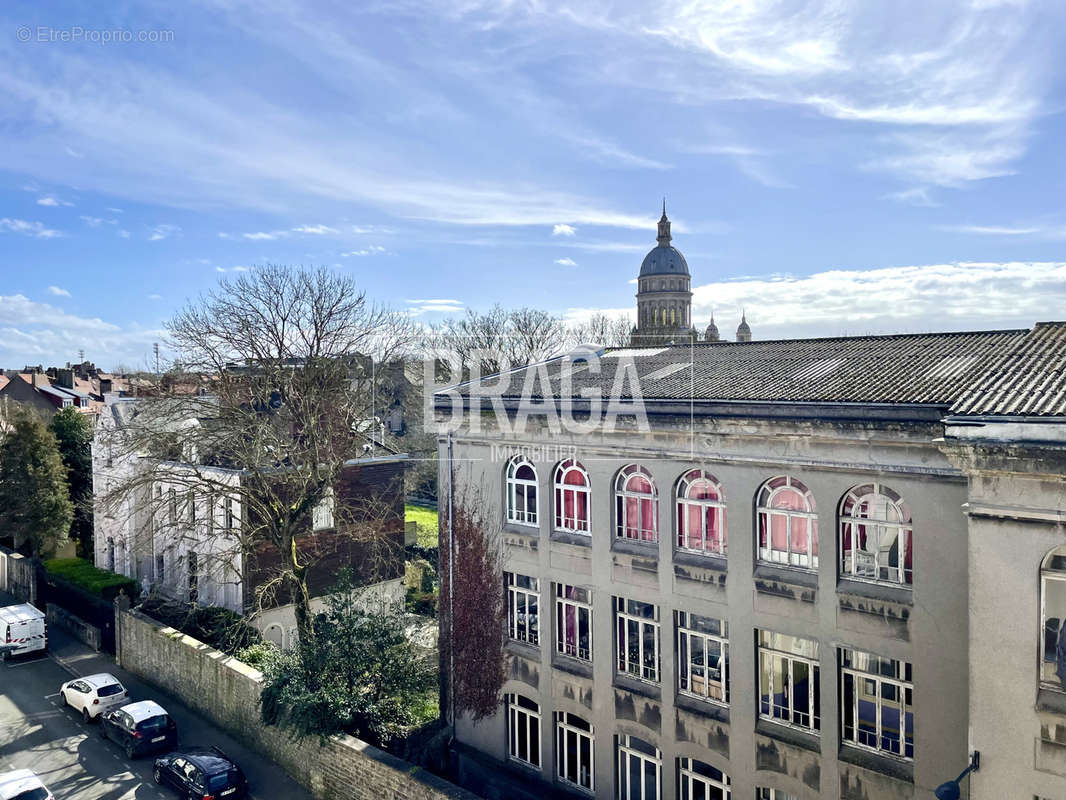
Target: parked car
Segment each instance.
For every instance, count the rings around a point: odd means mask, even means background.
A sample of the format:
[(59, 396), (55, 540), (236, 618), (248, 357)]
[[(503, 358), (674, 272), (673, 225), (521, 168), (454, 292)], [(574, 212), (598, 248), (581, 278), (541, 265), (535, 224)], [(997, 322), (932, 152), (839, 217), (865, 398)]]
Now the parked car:
[(43, 651), (47, 649), (47, 631), (44, 614), (31, 604), (20, 604), (0, 608), (0, 659), (15, 655), (20, 655), (36, 651)]
[(0, 774), (0, 800), (54, 800), (54, 796), (44, 785), (34, 772), (28, 769), (22, 769)]
[(64, 703), (76, 711), (80, 711), (86, 723), (90, 723), (99, 718), (100, 714), (114, 707), (125, 704), (128, 700), (128, 693), (122, 685), (112, 674), (100, 673), (65, 682), (59, 690)]
[(163, 707), (151, 700), (146, 700), (128, 704), (120, 708), (105, 712), (100, 719), (99, 733), (102, 738), (109, 739), (121, 745), (129, 759), (148, 752), (169, 751), (177, 747), (177, 725)]
[(153, 772), (155, 783), (173, 788), (183, 797), (196, 798), (204, 800), (234, 800), (247, 797), (248, 783), (241, 769), (218, 748), (191, 747), (176, 751), (156, 759)]

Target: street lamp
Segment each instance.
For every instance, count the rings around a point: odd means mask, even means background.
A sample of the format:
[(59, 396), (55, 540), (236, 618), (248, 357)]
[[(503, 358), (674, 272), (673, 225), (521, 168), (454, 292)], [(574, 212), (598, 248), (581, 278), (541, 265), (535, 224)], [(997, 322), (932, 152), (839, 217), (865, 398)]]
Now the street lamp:
[(955, 780), (946, 782), (940, 785), (935, 791), (935, 797), (939, 800), (959, 800), (961, 795), (960, 782), (970, 773), (978, 770), (980, 763), (980, 755), (979, 751), (974, 751), (971, 757), (970, 763), (967, 767)]

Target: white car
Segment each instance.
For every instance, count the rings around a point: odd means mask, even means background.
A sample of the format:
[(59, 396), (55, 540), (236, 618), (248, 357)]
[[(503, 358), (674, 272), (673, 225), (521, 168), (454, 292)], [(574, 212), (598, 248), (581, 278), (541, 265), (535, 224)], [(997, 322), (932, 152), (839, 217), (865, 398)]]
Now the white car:
[(65, 682), (59, 690), (64, 703), (76, 711), (80, 711), (86, 723), (90, 723), (95, 720), (104, 712), (112, 708), (126, 704), (128, 700), (128, 693), (119, 681), (109, 673), (100, 673)]
[(0, 800), (54, 800), (54, 796), (30, 769), (22, 769), (0, 774)]

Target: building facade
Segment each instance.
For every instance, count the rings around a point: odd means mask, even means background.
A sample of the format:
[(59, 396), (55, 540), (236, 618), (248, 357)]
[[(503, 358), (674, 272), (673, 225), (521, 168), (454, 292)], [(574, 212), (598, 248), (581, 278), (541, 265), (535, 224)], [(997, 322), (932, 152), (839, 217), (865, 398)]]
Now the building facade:
[[(1060, 394), (1066, 324), (1017, 331), (715, 344), (601, 352), (596, 370), (559, 360), (551, 379), (566, 373), (577, 398), (598, 387), (609, 393), (619, 371), (628, 371), (641, 388), (638, 414), (621, 425), (598, 424), (573, 432), (527, 413), (531, 404), (561, 405), (561, 397), (503, 395), (503, 414), (472, 413), (473, 399), (459, 391), (462, 421), (441, 443), (442, 487), (474, 484), (496, 509), (508, 617), (506, 675), (498, 714), (477, 724), (456, 720), (462, 778), (487, 796), (591, 796), (607, 798), (719, 798), (871, 800), (926, 797), (964, 768), (974, 747), (982, 751), (982, 770), (972, 776), (972, 797), (1066, 797), (1066, 745), (1053, 713), (1066, 713), (1066, 639), (1056, 655), (1066, 607), (1057, 597), (1066, 498), (1061, 451), (1042, 443), (1040, 468), (1021, 454), (1002, 464), (1003, 441), (983, 460), (973, 417), (952, 410), (1044, 337), (1056, 340)], [(1004, 648), (1003, 619), (1020, 621)], [(438, 395), (438, 410), (455, 409), (457, 398)], [(998, 576), (1002, 559), (1018, 565)]]

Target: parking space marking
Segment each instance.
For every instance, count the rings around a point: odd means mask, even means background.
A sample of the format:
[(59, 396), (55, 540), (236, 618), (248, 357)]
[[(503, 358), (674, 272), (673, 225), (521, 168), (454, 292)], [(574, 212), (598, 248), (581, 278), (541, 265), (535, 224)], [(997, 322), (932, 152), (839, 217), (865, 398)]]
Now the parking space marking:
[(15, 668), (28, 665), (36, 664), (47, 660), (47, 656), (43, 656), (32, 660), (23, 660), (13, 663), (6, 661), (5, 666), (9, 669)]

